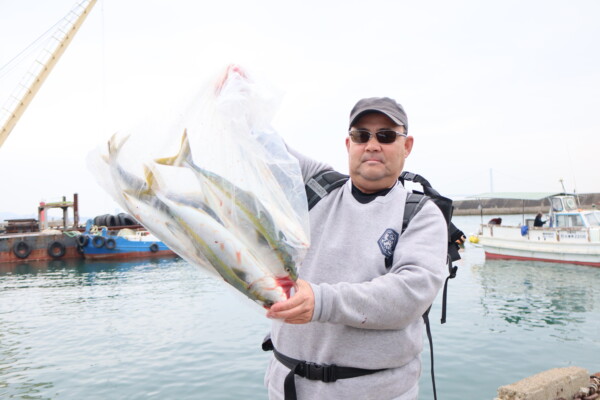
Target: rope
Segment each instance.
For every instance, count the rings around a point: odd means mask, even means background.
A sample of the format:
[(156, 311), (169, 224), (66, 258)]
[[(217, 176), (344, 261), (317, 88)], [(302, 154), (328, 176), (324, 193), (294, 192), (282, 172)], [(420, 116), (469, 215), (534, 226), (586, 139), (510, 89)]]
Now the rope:
[(89, 231), (90, 234), (96, 235), (101, 233), (102, 231), (102, 229), (106, 228), (108, 231), (108, 227), (106, 226), (102, 226), (92, 225)]

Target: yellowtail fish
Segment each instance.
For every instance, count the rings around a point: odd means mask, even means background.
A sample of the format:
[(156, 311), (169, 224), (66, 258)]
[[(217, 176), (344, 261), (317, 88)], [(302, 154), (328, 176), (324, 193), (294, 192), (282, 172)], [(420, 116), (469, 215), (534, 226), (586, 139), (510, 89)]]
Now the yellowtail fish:
[[(161, 130), (144, 129), (135, 139), (142, 140), (143, 151), (134, 147), (133, 141), (115, 136), (108, 142), (108, 156), (94, 160), (103, 173), (99, 180), (115, 200), (151, 232), (190, 263), (201, 266), (223, 278), (227, 283), (266, 309), (276, 302), (288, 299), (298, 275), (297, 270), (309, 244), (308, 219), (300, 169), (296, 159), (288, 154), (282, 141), (269, 127), (271, 98), (238, 67), (228, 68), (222, 79), (206, 92), (179, 123), (195, 133), (191, 143), (201, 145), (193, 148), (194, 160), (185, 129), (180, 148), (176, 156), (157, 158), (169, 137)], [(160, 147), (153, 147), (150, 138), (154, 134), (161, 142)], [(207, 146), (205, 134), (216, 140), (217, 146)]]
[(308, 240), (300, 226), (283, 213), (276, 207), (271, 207), (267, 210), (262, 201), (249, 191), (242, 190), (224, 178), (212, 172), (197, 166), (193, 161), (186, 132), (184, 131), (179, 152), (174, 156), (155, 160), (157, 164), (192, 169), (205, 193), (205, 200), (212, 210), (224, 220), (234, 219), (231, 224), (241, 225), (245, 227), (244, 231), (251, 241), (253, 235), (267, 243), (294, 280), (297, 276), (295, 260), (298, 251), (308, 247)]
[(163, 196), (159, 193), (159, 197), (173, 215), (176, 223), (184, 229), (194, 247), (202, 254), (228, 283), (247, 296), (265, 307), (269, 307), (276, 302), (286, 300), (289, 296), (294, 283), (288, 272), (282, 269), (279, 274), (273, 274), (270, 268), (265, 265), (230, 231), (204, 210)]
[[(225, 227), (223, 222), (205, 201), (201, 192), (193, 197), (184, 193), (175, 193), (161, 187), (160, 181), (155, 174), (156, 168), (144, 168), (144, 180), (125, 170), (119, 163), (120, 150), (127, 139), (119, 141), (114, 136), (109, 143), (109, 157), (107, 158), (116, 188), (121, 194), (121, 204), (143, 225), (172, 249), (189, 262), (208, 268), (219, 275), (228, 283), (254, 301), (267, 308), (276, 302), (289, 298), (291, 289), (297, 276), (295, 269), (268, 265), (254, 253), (260, 255), (260, 251), (252, 251), (229, 230)], [(179, 174), (180, 179), (194, 179), (194, 175)]]

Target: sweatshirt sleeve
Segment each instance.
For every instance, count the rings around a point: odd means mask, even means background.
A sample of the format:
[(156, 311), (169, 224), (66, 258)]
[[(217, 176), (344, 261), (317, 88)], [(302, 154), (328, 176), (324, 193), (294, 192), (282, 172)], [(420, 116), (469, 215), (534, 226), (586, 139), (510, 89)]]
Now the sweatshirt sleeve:
[(319, 172), (325, 170), (330, 170), (334, 169), (330, 166), (328, 164), (316, 161), (298, 152), (286, 144), (286, 147), (289, 153), (296, 158), (299, 162), (304, 182), (306, 182), (311, 178), (315, 176)]
[(447, 255), (447, 227), (443, 215), (433, 202), (428, 201), (422, 209), (414, 216), (405, 232), (401, 235), (394, 253), (394, 262), (388, 273), (367, 282), (357, 283), (342, 282), (333, 284), (311, 284), (315, 295), (315, 310), (313, 316), (313, 321), (333, 323), (366, 329), (403, 329), (420, 317), (430, 307), (443, 284), (447, 271), (446, 265)]

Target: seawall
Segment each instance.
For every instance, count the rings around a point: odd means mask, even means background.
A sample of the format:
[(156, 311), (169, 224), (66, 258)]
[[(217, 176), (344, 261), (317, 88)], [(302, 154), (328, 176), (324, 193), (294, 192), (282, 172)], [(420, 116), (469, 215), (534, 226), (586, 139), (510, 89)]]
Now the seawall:
[[(523, 213), (530, 214), (535, 214), (539, 212), (548, 213), (550, 204), (548, 199), (538, 200), (524, 200), (502, 199), (473, 199), (471, 200), (457, 200), (453, 201), (454, 209), (454, 215), (488, 215), (519, 214)], [(600, 193), (578, 194), (579, 201), (581, 208), (586, 209), (596, 208), (600, 210)]]

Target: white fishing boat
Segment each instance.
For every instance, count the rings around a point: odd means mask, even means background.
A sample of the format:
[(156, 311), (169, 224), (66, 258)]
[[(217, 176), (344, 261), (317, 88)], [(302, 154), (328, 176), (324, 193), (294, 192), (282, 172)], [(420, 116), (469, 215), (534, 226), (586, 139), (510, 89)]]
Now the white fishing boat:
[[(583, 210), (579, 208), (575, 196), (566, 194), (546, 194), (536, 200), (548, 198), (550, 204), (546, 222), (542, 227), (535, 227), (532, 219), (524, 219), (522, 224), (510, 226), (496, 223), (481, 224), (477, 239), (479, 244), (483, 247), (487, 259), (506, 259), (531, 260), (584, 265), (600, 267), (600, 211), (594, 210)], [(528, 196), (523, 194), (512, 197), (506, 195), (502, 198), (508, 198), (526, 200), (535, 200), (534, 196)]]

